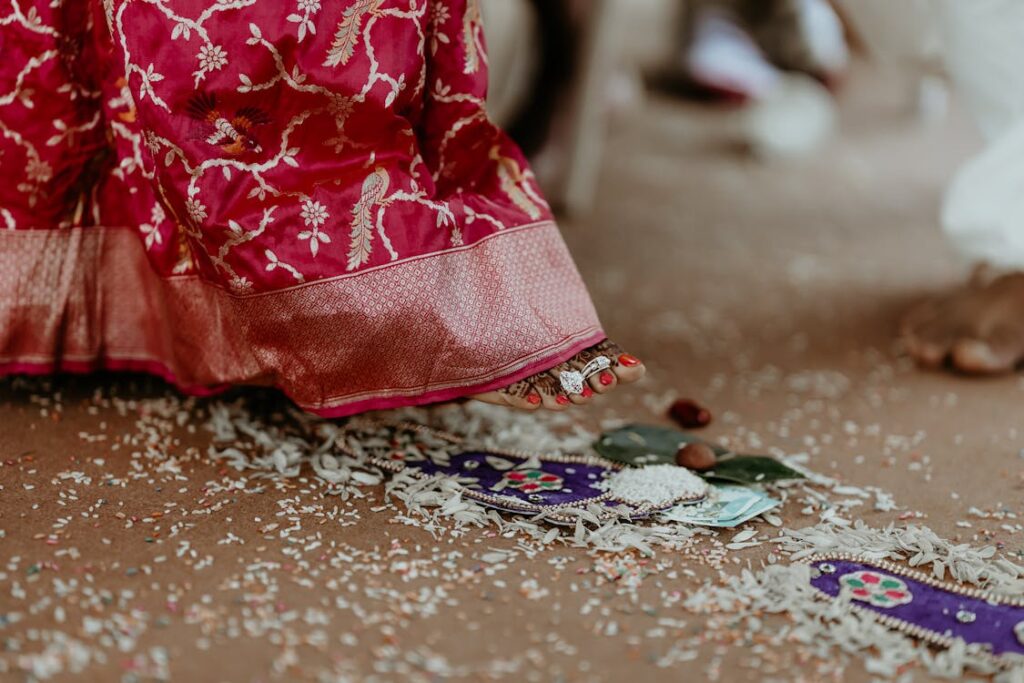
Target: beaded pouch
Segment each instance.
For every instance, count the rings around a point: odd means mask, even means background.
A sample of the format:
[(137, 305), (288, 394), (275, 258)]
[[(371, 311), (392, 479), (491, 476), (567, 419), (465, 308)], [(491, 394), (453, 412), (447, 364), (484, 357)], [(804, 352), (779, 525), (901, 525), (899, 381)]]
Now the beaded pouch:
[(398, 440), (388, 452), (371, 455), (376, 465), (391, 471), (407, 471), (418, 477), (447, 476), (459, 485), (465, 497), (475, 500), (486, 506), (514, 514), (541, 515), (554, 523), (573, 524), (578, 518), (577, 510), (585, 510), (603, 520), (615, 518), (640, 519), (682, 503), (703, 500), (708, 486), (698, 479), (693, 486), (681, 489), (676, 499), (658, 505), (640, 504), (620, 499), (601, 485), (607, 478), (624, 469), (624, 465), (585, 455), (545, 455), (486, 449), (464, 450), (461, 438), (417, 426), (416, 431), (447, 440), (458, 448), (452, 453), (431, 449), (402, 448)]
[(949, 647), (958, 639), (980, 648), (997, 666), (1018, 665), (1024, 662), (1024, 597), (1005, 597), (979, 589), (941, 581), (929, 575), (885, 561), (875, 561), (852, 555), (817, 555), (805, 561), (811, 566), (811, 585), (827, 598), (849, 598), (851, 607), (867, 612), (889, 627), (941, 647)]

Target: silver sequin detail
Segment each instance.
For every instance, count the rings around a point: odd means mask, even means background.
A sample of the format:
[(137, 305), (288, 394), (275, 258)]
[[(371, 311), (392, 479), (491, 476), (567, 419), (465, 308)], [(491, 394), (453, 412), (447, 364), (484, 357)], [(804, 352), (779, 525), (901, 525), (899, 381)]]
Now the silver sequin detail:
[(958, 610), (955, 615), (956, 619), (959, 623), (968, 624), (972, 623), (976, 620), (977, 616), (975, 613), (965, 610)]

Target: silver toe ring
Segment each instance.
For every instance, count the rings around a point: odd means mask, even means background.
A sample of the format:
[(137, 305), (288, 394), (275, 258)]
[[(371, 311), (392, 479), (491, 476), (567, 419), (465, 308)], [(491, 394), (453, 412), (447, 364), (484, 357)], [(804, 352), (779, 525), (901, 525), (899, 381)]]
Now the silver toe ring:
[(599, 372), (606, 370), (611, 367), (611, 361), (606, 357), (602, 355), (596, 357), (590, 361), (579, 371), (565, 371), (560, 374), (560, 381), (562, 389), (569, 395), (577, 395), (582, 394), (584, 389), (587, 378)]

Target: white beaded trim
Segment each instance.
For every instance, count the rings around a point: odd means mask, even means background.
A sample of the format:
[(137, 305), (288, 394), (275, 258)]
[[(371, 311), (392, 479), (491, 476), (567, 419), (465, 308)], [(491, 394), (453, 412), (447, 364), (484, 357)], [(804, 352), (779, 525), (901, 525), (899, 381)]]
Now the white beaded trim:
[[(574, 515), (559, 514), (559, 510), (582, 510), (593, 504), (616, 503), (630, 507), (627, 517), (634, 519), (644, 518), (664, 509), (683, 503), (696, 502), (704, 498), (707, 491), (688, 491), (664, 505), (637, 505), (614, 497), (612, 493), (607, 492), (569, 503), (550, 505), (541, 505), (506, 496), (499, 496), (460, 486), (465, 496), (497, 508), (531, 514), (544, 514), (546, 518), (552, 521), (571, 524), (578, 518)], [(368, 420), (363, 424), (424, 433), (460, 446), (465, 444), (465, 438), (416, 423)], [(566, 464), (582, 464), (598, 467), (613, 472), (627, 468), (623, 464), (583, 454), (543, 455), (544, 461)], [(525, 459), (541, 457), (537, 454), (521, 451), (480, 447), (479, 452)], [(406, 469), (406, 463), (370, 455), (370, 460), (378, 467), (393, 472), (398, 472)], [(611, 508), (602, 511), (604, 519), (621, 516), (621, 512)], [(427, 475), (415, 468), (410, 468), (412, 475), (418, 478), (427, 478), (433, 475)]]
[[(887, 560), (878, 560), (851, 553), (836, 552), (819, 554), (800, 559), (796, 563), (811, 565), (819, 562), (842, 561), (859, 563), (880, 568), (895, 575), (908, 578), (935, 588), (993, 604), (1024, 608), (1024, 597), (1005, 596), (981, 589), (942, 581), (922, 572), (907, 568)], [(940, 647), (948, 649), (961, 640), (909, 622), (894, 616), (882, 614), (866, 606), (850, 602), (849, 607), (876, 620), (884, 626)], [(976, 654), (996, 667), (1007, 668), (1024, 664), (1024, 655), (1008, 652), (996, 655), (975, 644), (971, 644), (978, 648)], [(837, 598), (817, 587), (813, 586), (820, 597), (833, 601)]]

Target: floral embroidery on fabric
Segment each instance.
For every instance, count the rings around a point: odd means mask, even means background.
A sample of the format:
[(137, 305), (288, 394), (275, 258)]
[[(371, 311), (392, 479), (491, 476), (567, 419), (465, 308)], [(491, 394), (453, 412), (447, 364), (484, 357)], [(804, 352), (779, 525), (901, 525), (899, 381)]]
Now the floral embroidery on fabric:
[(320, 227), (327, 221), (329, 215), (325, 207), (320, 203), (307, 199), (303, 204), (301, 215), (305, 225), (311, 229), (298, 233), (298, 239), (303, 240), (309, 240), (312, 257), (317, 257), (320, 243), (331, 244), (331, 239), (329, 235), (320, 231)]
[(1019, 642), (1024, 646), (1024, 621), (1021, 621), (1014, 626), (1014, 632)]
[(231, 384), (275, 384), (308, 409), (333, 414), (443, 400), (498, 387), (601, 340), (600, 324), (527, 162), (512, 141), (490, 121), (486, 113), (487, 65), (479, 9), (472, 0), (103, 0), (99, 2), (18, 0), (0, 8), (0, 164), (6, 181), (0, 189), (1, 252), (0, 287), (10, 305), (0, 306), (0, 348), (13, 366), (56, 367), (67, 357), (87, 368), (140, 363), (190, 389)]
[(840, 584), (843, 588), (845, 593), (855, 600), (863, 601), (878, 607), (889, 608), (910, 603), (913, 597), (905, 582), (898, 578), (873, 571), (864, 570), (843, 575), (840, 579)]
[(307, 34), (316, 35), (316, 25), (311, 16), (320, 11), (321, 7), (319, 0), (298, 0), (298, 11), (303, 14), (293, 13), (288, 15), (287, 21), (298, 24), (297, 37), (300, 43), (306, 38)]
[(554, 491), (561, 490), (563, 486), (563, 479), (557, 475), (538, 470), (519, 470), (504, 473), (505, 485), (528, 493), (540, 491)]
[(450, 44), (450, 38), (444, 31), (444, 25), (450, 20), (451, 16), (449, 8), (442, 4), (434, 4), (431, 9), (430, 20), (431, 33), (430, 46), (431, 54), (436, 55), (440, 46)]
[[(480, 10), (475, 0), (345, 0), (327, 5), (320, 0), (288, 0), (270, 10), (252, 0), (148, 0), (144, 3), (106, 0), (108, 40), (118, 90), (106, 101), (125, 160), (114, 169), (123, 184), (118, 195), (135, 194), (140, 218), (107, 220), (105, 200), (95, 211), (94, 221), (149, 226), (145, 244), (156, 260), (169, 264), (176, 222), (182, 224), (195, 269), (205, 278), (240, 293), (264, 292), (474, 243), (500, 230), (550, 218), (550, 211), (518, 149), (486, 118), (486, 59)], [(26, 181), (19, 185), (34, 201), (44, 196), (58, 170), (26, 142)], [(156, 227), (149, 219), (154, 203), (163, 203), (168, 221)], [(13, 212), (2, 217), (18, 229), (24, 217)], [(92, 125), (98, 134), (104, 119), (98, 112)], [(82, 128), (60, 121), (68, 132)]]

